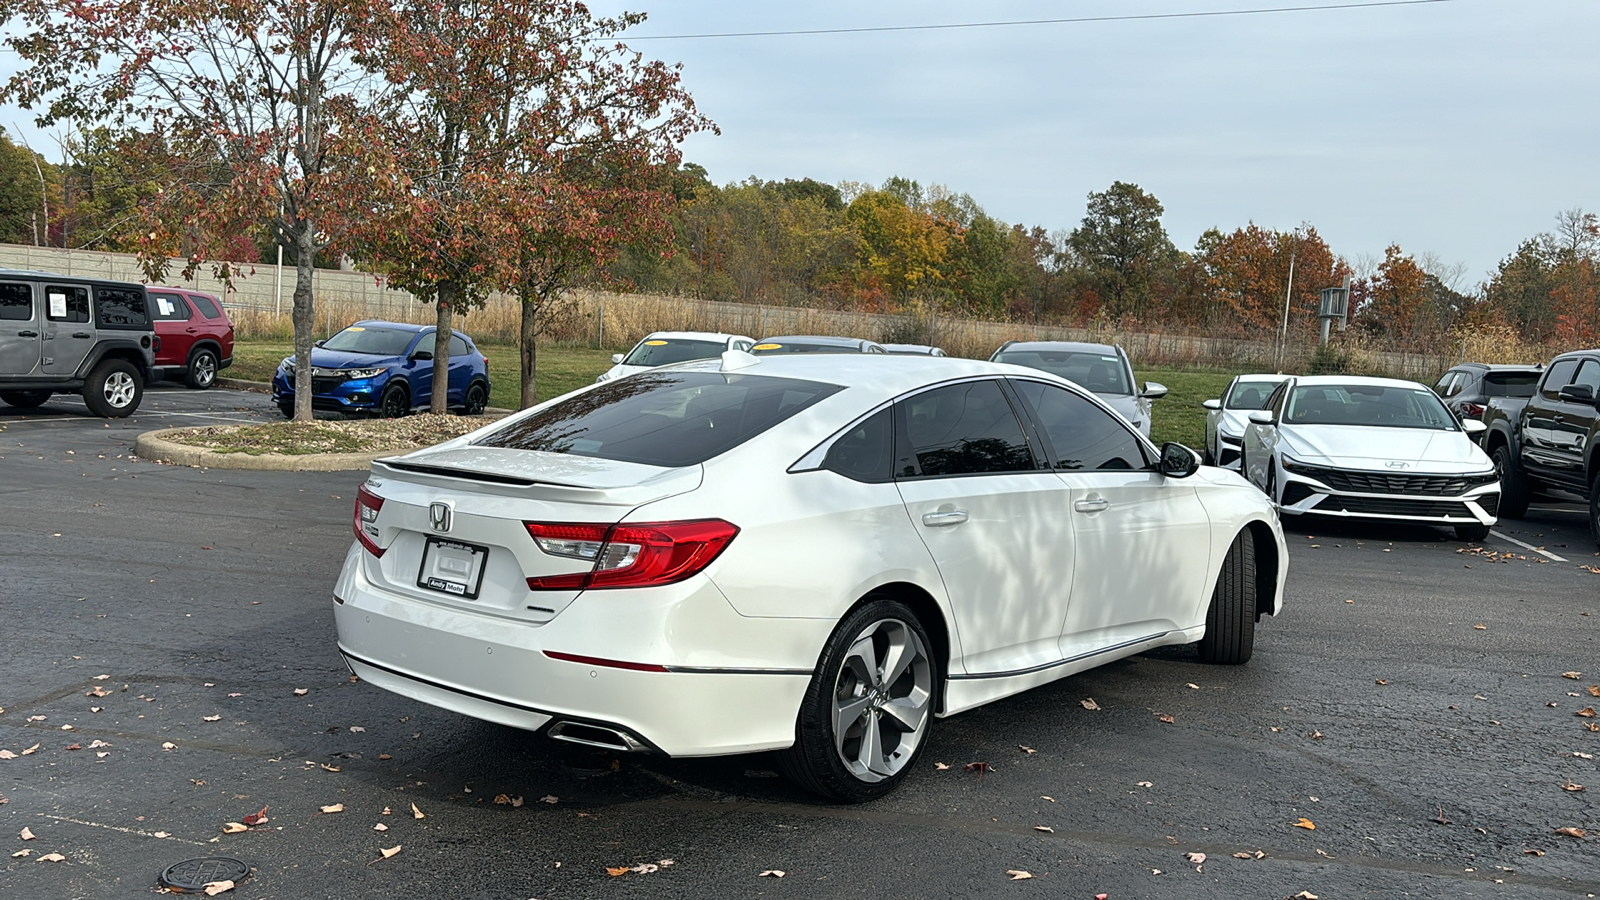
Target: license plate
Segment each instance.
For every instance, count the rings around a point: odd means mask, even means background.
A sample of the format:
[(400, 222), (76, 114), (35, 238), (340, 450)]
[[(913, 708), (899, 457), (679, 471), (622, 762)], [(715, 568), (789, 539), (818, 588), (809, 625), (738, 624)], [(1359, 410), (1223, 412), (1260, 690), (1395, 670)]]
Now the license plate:
[(488, 551), (486, 547), (433, 537), (427, 539), (417, 582), (417, 586), (466, 599), (477, 599), (483, 578)]

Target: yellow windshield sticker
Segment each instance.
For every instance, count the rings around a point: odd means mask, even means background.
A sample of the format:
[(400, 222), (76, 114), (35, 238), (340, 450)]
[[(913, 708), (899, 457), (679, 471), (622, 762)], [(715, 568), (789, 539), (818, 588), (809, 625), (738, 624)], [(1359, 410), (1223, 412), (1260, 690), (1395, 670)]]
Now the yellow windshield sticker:
[(755, 345), (752, 349), (755, 350), (768, 350), (779, 349), (783, 345), (775, 343), (763, 343)]
[(355, 332), (360, 332), (365, 330), (365, 328), (361, 326), (351, 326), (344, 330)]
[(652, 340), (644, 342), (646, 346), (663, 346), (669, 343), (665, 340)]

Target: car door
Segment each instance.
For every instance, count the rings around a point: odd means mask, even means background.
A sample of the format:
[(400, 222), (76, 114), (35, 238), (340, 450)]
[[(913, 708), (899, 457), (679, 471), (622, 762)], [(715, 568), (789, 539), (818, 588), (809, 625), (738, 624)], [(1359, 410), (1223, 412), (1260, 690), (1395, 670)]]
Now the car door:
[(47, 284), (44, 288), (46, 302), (44, 328), (42, 332), (42, 352), (41, 365), (44, 373), (54, 375), (73, 375), (95, 344), (94, 327), (90, 321), (90, 296), (88, 287)]
[(468, 347), (467, 343), (459, 335), (452, 335), (449, 345), (449, 360), (448, 403), (454, 405), (462, 402), (471, 379), (477, 360)]
[(1154, 455), (1123, 421), (1092, 401), (1064, 387), (1044, 382), (1016, 379), (1015, 388), (1044, 435), (1049, 461), (1058, 478), (1071, 490), (1074, 556), (1069, 607), (1062, 622), (1059, 648), (1064, 659), (1078, 658), (1189, 627), (1208, 588), (1203, 579), (1210, 556), (1211, 525), (1193, 482), (1163, 476), (1155, 467)]
[(34, 298), (34, 286), (27, 282), (0, 282), (0, 375), (20, 376), (33, 374), (39, 366), (41, 357), (41, 322)]
[(161, 348), (157, 361), (160, 365), (186, 365), (197, 334), (191, 308), (184, 296), (174, 292), (150, 292), (155, 329), (161, 338)]
[[(1551, 457), (1556, 476), (1581, 490), (1587, 487), (1584, 483), (1586, 473), (1585, 464), (1587, 442), (1595, 427), (1597, 410), (1594, 402), (1559, 398), (1557, 408), (1551, 418)], [(1582, 361), (1568, 387), (1588, 386), (1590, 397), (1600, 397), (1600, 359), (1590, 358)]]
[(962, 667), (969, 676), (1014, 673), (1059, 662), (1058, 636), (1070, 595), (1074, 547), (1071, 531), (1071, 490), (1042, 465), (1043, 458), (1028, 436), (1000, 380), (992, 378), (959, 382), (925, 390), (896, 402), (895, 480), (912, 522), (938, 568), (950, 601), (963, 652)]
[(1205, 449), (1212, 460), (1216, 461), (1220, 460), (1221, 449), (1221, 443), (1218, 435), (1224, 414), (1223, 410), (1238, 381), (1237, 376), (1232, 379), (1216, 401), (1216, 409), (1205, 406), (1205, 431), (1204, 435)]
[(1570, 383), (1576, 374), (1579, 361), (1578, 357), (1555, 360), (1535, 394), (1526, 405), (1522, 413), (1520, 433), (1521, 441), (1519, 462), (1524, 469), (1545, 478), (1559, 480), (1564, 466), (1556, 441), (1557, 416), (1564, 416), (1565, 403), (1559, 396), (1560, 389)]
[(1279, 385), (1268, 398), (1263, 410), (1272, 414), (1274, 421), (1270, 424), (1260, 424), (1252, 422), (1246, 426), (1241, 447), (1241, 473), (1248, 480), (1265, 490), (1271, 466), (1278, 442), (1278, 432), (1286, 397), (1293, 383), (1291, 379)]

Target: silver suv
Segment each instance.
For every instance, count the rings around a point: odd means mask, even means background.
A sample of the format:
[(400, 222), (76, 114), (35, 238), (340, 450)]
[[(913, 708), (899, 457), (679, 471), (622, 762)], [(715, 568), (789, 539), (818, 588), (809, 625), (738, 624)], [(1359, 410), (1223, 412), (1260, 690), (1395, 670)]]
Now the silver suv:
[(0, 401), (18, 408), (34, 408), (43, 404), (55, 393), (79, 393), (90, 411), (101, 417), (127, 417), (139, 407), (146, 381), (150, 379), (158, 342), (152, 326), (145, 286), (47, 273), (0, 269)]

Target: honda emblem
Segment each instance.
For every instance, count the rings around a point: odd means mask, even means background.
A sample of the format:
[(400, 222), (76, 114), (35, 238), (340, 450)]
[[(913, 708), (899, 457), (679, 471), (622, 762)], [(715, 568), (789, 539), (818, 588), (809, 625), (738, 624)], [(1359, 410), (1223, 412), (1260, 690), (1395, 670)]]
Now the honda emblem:
[(449, 532), (451, 525), (451, 507), (445, 502), (435, 502), (430, 505), (429, 512), (430, 527), (436, 532), (444, 533)]

